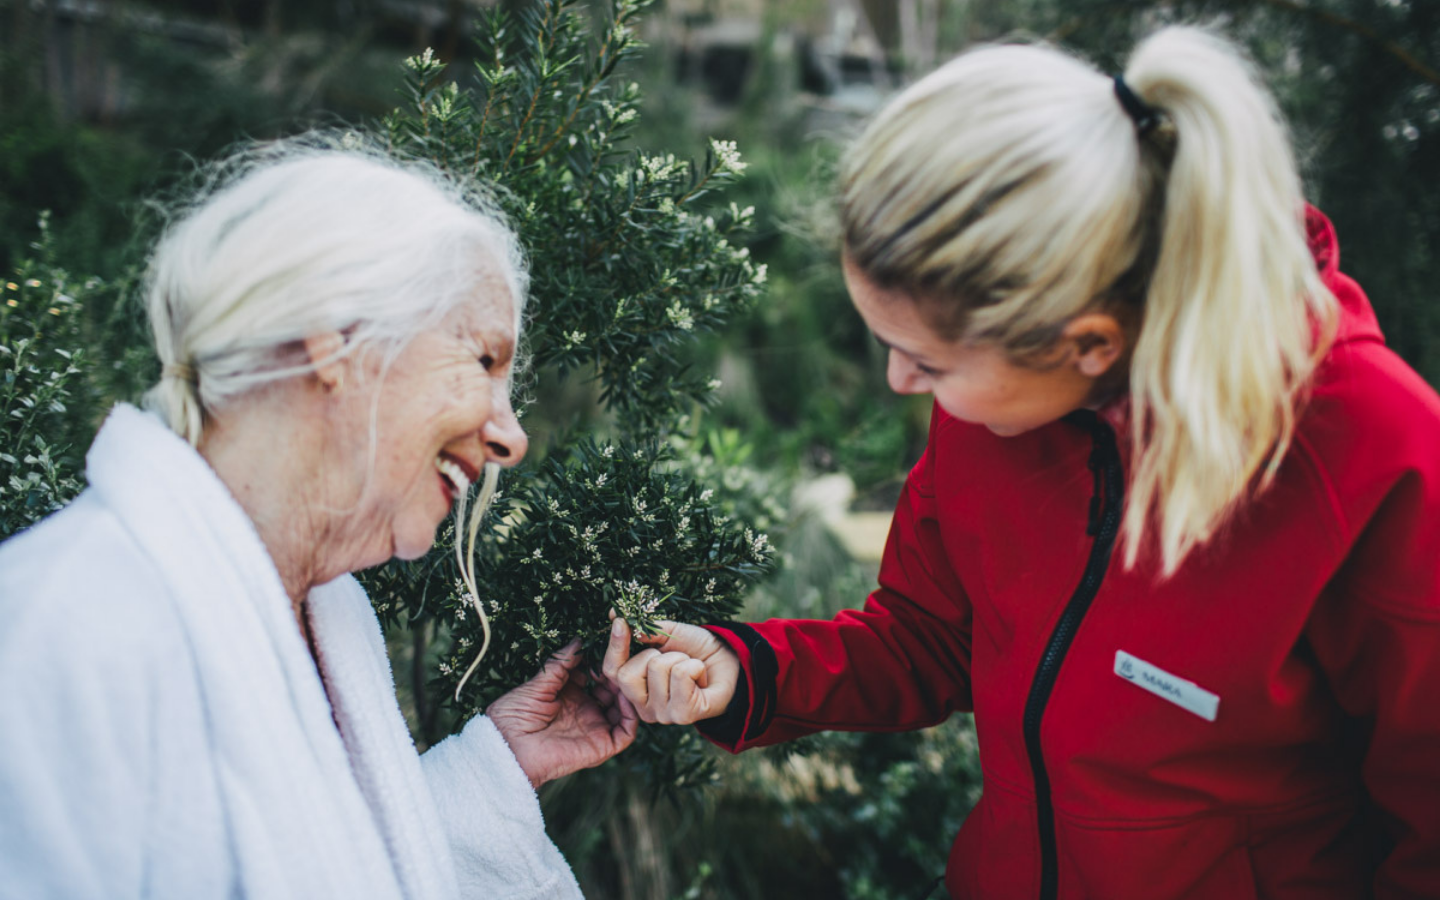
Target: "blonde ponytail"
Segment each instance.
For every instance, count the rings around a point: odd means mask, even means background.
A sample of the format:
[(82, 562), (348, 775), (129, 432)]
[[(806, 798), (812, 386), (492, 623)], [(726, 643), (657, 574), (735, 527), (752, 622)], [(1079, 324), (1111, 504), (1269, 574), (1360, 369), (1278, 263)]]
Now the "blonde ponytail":
[(1321, 282), (1305, 240), (1303, 194), (1283, 120), (1252, 68), (1226, 41), (1198, 29), (1172, 28), (1156, 34), (1135, 50), (1124, 76), (1141, 100), (1163, 112), (1174, 131), (1175, 142), (1165, 189), (1159, 250), (1144, 303), (1144, 320), (1130, 367), (1135, 459), (1123, 527), (1126, 566), (1134, 566), (1152, 523), (1165, 575), (1172, 574), (1192, 549), (1208, 540), (1247, 498), (1269, 485), (1292, 439), (1303, 392), (1334, 331), (1336, 302)]
[(841, 171), (841, 206), (846, 252), (878, 286), (906, 291), (943, 338), (1001, 347), (1020, 365), (1045, 357), (1071, 319), (1098, 310), (1140, 325), (1129, 373), (1134, 415), (1132, 476), (1122, 528), (1127, 567), (1154, 552), (1165, 576), (1174, 572), (1194, 548), (1208, 541), (1253, 491), (1268, 485), (1292, 438), (1303, 390), (1335, 326), (1335, 302), (1320, 282), (1304, 238), (1302, 194), (1288, 139), (1274, 104), (1239, 54), (1222, 40), (1194, 27), (1161, 30), (1139, 47), (1123, 77), (1139, 100), (1158, 113), (1158, 124), (1142, 123), (1122, 102), (1113, 79), (1059, 50), (1035, 45), (984, 47), (967, 52), (907, 89), (881, 111), (847, 155)]

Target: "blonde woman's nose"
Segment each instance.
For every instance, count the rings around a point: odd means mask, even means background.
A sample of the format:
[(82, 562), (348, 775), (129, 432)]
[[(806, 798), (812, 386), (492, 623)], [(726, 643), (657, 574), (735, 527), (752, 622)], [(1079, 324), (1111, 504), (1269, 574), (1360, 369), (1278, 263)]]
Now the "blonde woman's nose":
[(889, 353), (887, 364), (887, 381), (892, 390), (899, 394), (910, 394), (923, 392), (925, 388), (920, 384), (922, 374), (918, 369), (914, 362), (904, 355), (892, 349)]

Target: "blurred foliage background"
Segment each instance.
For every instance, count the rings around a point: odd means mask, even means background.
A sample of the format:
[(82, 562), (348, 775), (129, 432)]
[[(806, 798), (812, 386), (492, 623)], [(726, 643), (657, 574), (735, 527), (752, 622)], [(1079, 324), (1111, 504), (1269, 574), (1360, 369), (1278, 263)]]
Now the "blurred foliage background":
[[(1433, 0), (792, 0), (667, 0), (651, 10), (640, 27), (649, 48), (625, 66), (646, 99), (634, 140), (645, 151), (701, 158), (711, 138), (737, 141), (750, 168), (725, 197), (756, 209), (748, 249), (769, 271), (769, 285), (752, 312), (700, 346), (693, 365), (723, 381), (715, 403), (694, 413), (709, 464), (739, 492), (764, 496), (781, 565), (748, 600), (746, 616), (825, 616), (862, 600), (874, 575), (875, 540), (846, 538), (856, 511), (887, 511), (923, 443), (929, 404), (885, 389), (882, 352), (849, 309), (836, 263), (831, 182), (839, 147), (886, 95), (970, 43), (1018, 35), (1057, 41), (1116, 71), (1136, 36), (1170, 20), (1215, 22), (1246, 44), (1260, 63), (1292, 124), (1310, 195), (1337, 223), (1345, 269), (1367, 287), (1391, 345), (1434, 385), (1440, 380), (1440, 7)], [(149, 201), (176, 189), (192, 166), (236, 141), (382, 117), (401, 102), (402, 59), (430, 47), (457, 72), (473, 61), (475, 21), (490, 0), (0, 0), (0, 337), (5, 446), (0, 446), (0, 500), (22, 514), (3, 523), (5, 535), (62, 503), (82, 482), (82, 452), (109, 402), (134, 396), (154, 375), (133, 287), (159, 220)], [(958, 718), (913, 735), (831, 735), (731, 759), (716, 752), (720, 781), (700, 793), (657, 799), (612, 773), (575, 775), (543, 792), (550, 828), (593, 898), (917, 897), (942, 870), (949, 842), (980, 786), (969, 718)], [(533, 383), (526, 423), (537, 444), (600, 415), (593, 383), (541, 380)], [(398, 632), (393, 643), (403, 702), (413, 708), (413, 641)]]

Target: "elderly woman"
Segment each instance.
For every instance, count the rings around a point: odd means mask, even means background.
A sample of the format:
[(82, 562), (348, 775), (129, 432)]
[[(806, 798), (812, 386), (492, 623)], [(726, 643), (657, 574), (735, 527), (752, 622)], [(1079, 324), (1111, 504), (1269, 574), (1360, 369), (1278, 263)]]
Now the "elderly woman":
[(634, 738), (635, 710), (605, 683), (587, 693), (572, 648), (446, 741), (417, 756), (397, 706), (379, 625), (352, 571), (429, 551), (438, 526), (483, 469), (520, 460), (527, 446), (508, 397), (526, 279), (515, 237), (488, 207), (432, 173), (361, 151), (293, 146), (248, 155), (167, 231), (152, 260), (147, 303), (164, 375), (146, 397), (147, 413), (123, 404), (110, 414), (88, 455), (89, 489), (69, 507), (0, 549), (0, 897), (545, 898), (579, 896), (573, 875), (545, 834), (533, 786), (618, 753)]

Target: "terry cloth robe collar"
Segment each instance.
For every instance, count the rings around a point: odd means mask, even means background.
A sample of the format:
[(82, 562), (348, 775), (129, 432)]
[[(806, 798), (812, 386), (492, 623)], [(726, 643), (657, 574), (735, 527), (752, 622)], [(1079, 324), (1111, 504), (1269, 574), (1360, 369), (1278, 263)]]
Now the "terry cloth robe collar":
[[(273, 898), (359, 897), (425, 900), (456, 895), (454, 871), (416, 755), (399, 712), (383, 654), (336, 665), (322, 677), (304, 641), (275, 566), (246, 513), (200, 455), (153, 416), (122, 404), (111, 413), (86, 459), (90, 484), (120, 516), (168, 584), (168, 597), (193, 644), (226, 815), (244, 896)], [(361, 639), (375, 646), (380, 631), (359, 587), (348, 575), (312, 593), (311, 599), (326, 612), (312, 620), (321, 661), (348, 657), (325, 649)]]

